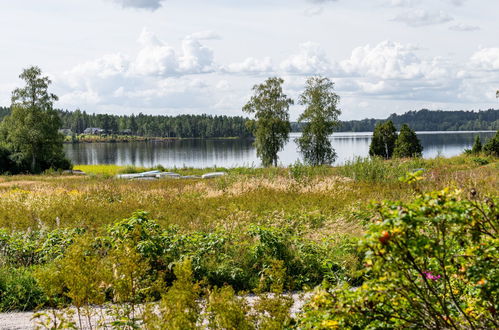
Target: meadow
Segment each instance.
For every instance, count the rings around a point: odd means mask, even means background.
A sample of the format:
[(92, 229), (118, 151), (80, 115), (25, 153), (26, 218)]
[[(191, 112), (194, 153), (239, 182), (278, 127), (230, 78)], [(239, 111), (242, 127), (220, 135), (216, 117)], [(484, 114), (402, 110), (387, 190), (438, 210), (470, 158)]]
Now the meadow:
[(213, 230), (220, 225), (241, 226), (259, 222), (274, 223), (288, 218), (297, 219), (313, 226), (320, 226), (321, 232), (326, 235), (334, 232), (362, 235), (361, 220), (371, 200), (406, 200), (414, 195), (412, 188), (398, 181), (406, 172), (417, 169), (425, 169), (424, 180), (419, 184), (422, 191), (429, 191), (451, 186), (466, 189), (478, 186), (483, 193), (495, 192), (497, 188), (497, 161), (490, 158), (460, 156), (452, 158), (380, 161), (358, 160), (342, 167), (325, 167), (311, 168), (298, 164), (289, 168), (179, 169), (169, 169), (183, 175), (197, 175), (213, 171), (228, 171), (228, 176), (211, 180), (182, 180), (168, 179), (152, 181), (136, 181), (118, 180), (112, 177), (117, 174), (147, 170), (109, 165), (87, 166), (74, 166), (86, 172), (88, 176), (74, 176), (57, 174), (4, 176), (0, 178), (0, 226), (8, 230), (47, 229), (81, 227), (96, 230), (117, 220), (129, 217), (134, 212), (139, 210), (148, 212), (161, 226), (177, 225), (186, 230)]
[[(229, 300), (235, 302), (234, 294), (241, 291), (259, 293), (309, 290), (322, 283), (360, 285), (363, 281), (363, 257), (357, 248), (359, 240), (366, 234), (375, 214), (373, 201), (393, 200), (408, 203), (423, 194), (448, 188), (457, 189), (464, 199), (472, 191), (481, 197), (496, 196), (499, 185), (499, 161), (495, 158), (463, 155), (451, 158), (386, 160), (376, 159), (358, 159), (340, 167), (309, 167), (298, 163), (287, 168), (169, 169), (183, 175), (198, 175), (213, 171), (227, 171), (227, 176), (213, 179), (163, 179), (147, 181), (115, 179), (116, 174), (142, 171), (147, 169), (115, 166), (74, 166), (88, 174), (84, 176), (60, 174), (2, 176), (0, 180), (0, 287), (0, 311), (26, 310), (73, 305), (79, 307), (107, 302), (134, 304), (160, 300), (169, 306), (175, 294), (181, 302), (189, 293), (209, 290), (203, 294), (222, 304)], [(289, 306), (280, 295), (268, 300), (264, 315), (291, 318), (276, 305)], [(131, 286), (124, 285), (115, 274), (121, 270), (131, 276)], [(130, 313), (122, 311), (117, 314), (134, 320)], [(86, 268), (99, 269), (99, 273), (85, 272)], [(266, 324), (267, 320), (259, 319), (258, 324)], [(75, 279), (69, 274), (82, 274)]]

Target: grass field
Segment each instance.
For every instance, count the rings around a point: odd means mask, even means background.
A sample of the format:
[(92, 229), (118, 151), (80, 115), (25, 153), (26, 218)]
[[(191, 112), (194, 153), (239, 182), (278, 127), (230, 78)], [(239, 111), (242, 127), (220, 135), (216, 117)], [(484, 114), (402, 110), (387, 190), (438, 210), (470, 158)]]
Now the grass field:
[[(227, 169), (228, 176), (210, 180), (193, 179), (189, 180), (164, 179), (155, 181), (129, 181), (112, 178), (118, 173), (146, 170), (112, 165), (74, 166), (86, 172), (89, 176), (43, 175), (36, 176), (30, 175), (0, 177), (0, 226), (12, 230), (82, 226), (96, 230), (119, 219), (125, 218), (138, 210), (146, 211), (162, 225), (177, 225), (188, 230), (211, 230), (220, 225), (245, 225), (251, 223), (284, 221), (288, 218), (301, 219), (321, 228), (320, 235), (327, 235), (332, 231), (340, 233), (344, 231), (356, 235), (362, 232), (361, 221), (370, 201), (387, 199), (406, 200), (414, 195), (414, 189), (398, 180), (408, 171), (423, 168), (425, 179), (418, 184), (422, 191), (436, 190), (448, 186), (464, 189), (478, 188), (483, 194), (497, 192), (499, 161), (492, 159), (461, 156), (448, 159), (440, 158), (427, 160), (357, 161), (342, 167), (324, 167), (314, 168), (298, 165), (287, 168), (243, 168)], [(172, 169), (181, 174), (199, 174), (226, 169)]]

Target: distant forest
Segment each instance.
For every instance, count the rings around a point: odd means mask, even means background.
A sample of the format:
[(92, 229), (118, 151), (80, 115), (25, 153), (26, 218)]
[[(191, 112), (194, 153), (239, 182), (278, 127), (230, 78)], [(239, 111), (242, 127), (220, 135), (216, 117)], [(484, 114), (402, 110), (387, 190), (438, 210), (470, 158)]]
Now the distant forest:
[[(247, 118), (241, 117), (202, 115), (185, 115), (171, 116), (138, 114), (129, 116), (125, 115), (91, 114), (79, 110), (73, 111), (59, 110), (64, 129), (69, 129), (76, 134), (82, 134), (86, 128), (99, 128), (110, 134), (123, 134), (150, 137), (202, 138), (245, 137), (250, 137), (251, 133), (246, 126)], [(499, 110), (490, 109), (485, 111), (432, 111), (424, 109), (417, 111), (410, 111), (402, 115), (392, 114), (386, 119), (370, 119), (347, 121), (341, 122), (338, 131), (345, 132), (372, 132), (377, 122), (392, 120), (398, 129), (404, 122), (417, 131), (428, 131), (499, 130)], [(0, 120), (10, 113), (10, 109), (6, 107), (0, 107)], [(294, 122), (290, 124), (293, 132), (299, 132), (301, 124)]]
[(366, 132), (373, 131), (377, 122), (391, 120), (395, 125), (399, 129), (402, 124), (407, 124), (413, 129), (417, 131), (456, 131), (479, 130), (499, 130), (499, 110), (490, 109), (485, 111), (454, 111), (430, 110), (424, 109), (417, 111), (410, 111), (401, 115), (393, 114), (386, 119), (367, 119), (342, 122), (340, 130), (347, 132)]
[[(99, 128), (110, 134), (133, 135), (147, 137), (195, 138), (251, 137), (251, 133), (247, 128), (245, 124), (248, 119), (243, 117), (199, 115), (160, 116), (139, 114), (127, 116), (123, 115), (97, 114), (89, 114), (84, 111), (76, 110), (77, 111), (58, 110), (62, 120), (64, 129), (69, 129), (76, 134), (82, 134), (88, 128)], [(9, 108), (0, 108), (0, 120), (10, 112)]]

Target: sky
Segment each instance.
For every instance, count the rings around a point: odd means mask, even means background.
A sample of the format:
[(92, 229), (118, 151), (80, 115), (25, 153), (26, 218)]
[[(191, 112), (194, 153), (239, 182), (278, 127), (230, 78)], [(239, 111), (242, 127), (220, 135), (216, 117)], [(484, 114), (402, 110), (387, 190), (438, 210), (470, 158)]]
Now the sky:
[[(60, 97), (55, 107), (71, 110), (80, 109), (88, 112), (123, 114), (139, 113), (171, 115), (183, 114), (244, 115), (240, 108), (251, 98), (253, 86), (272, 76), (281, 76), (285, 81), (284, 90), (287, 95), (297, 100), (304, 87), (307, 77), (319, 75), (331, 78), (341, 99), (342, 119), (385, 118), (389, 115), (423, 108), (449, 110), (471, 110), (499, 108), (495, 93), (499, 88), (499, 0), (160, 0), (5, 0), (0, 2), (0, 105), (9, 106), (11, 91), (22, 84), (18, 77), (24, 68), (37, 64), (52, 80), (51, 91)], [(297, 104), (290, 109), (291, 118), (295, 120), (303, 109)]]

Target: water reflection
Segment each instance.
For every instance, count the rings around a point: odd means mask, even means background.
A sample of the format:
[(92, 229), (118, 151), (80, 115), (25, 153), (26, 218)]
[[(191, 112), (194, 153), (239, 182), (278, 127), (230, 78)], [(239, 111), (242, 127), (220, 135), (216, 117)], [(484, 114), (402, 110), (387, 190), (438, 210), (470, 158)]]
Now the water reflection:
[[(76, 164), (103, 164), (132, 165), (150, 167), (160, 164), (166, 167), (204, 167), (221, 166), (225, 167), (244, 166), (256, 166), (260, 163), (257, 156), (251, 140), (220, 140), (200, 139), (198, 140), (189, 140), (150, 142), (68, 144), (64, 146), (67, 156)], [(430, 158), (440, 155), (449, 157), (460, 154), (466, 148), (470, 148), (476, 134), (481, 135), (482, 141), (493, 136), (495, 132), (421, 132), (417, 134), (424, 147), (424, 157)], [(367, 156), (372, 137), (372, 133), (337, 133), (332, 136), (331, 141), (338, 155), (337, 164), (341, 164), (357, 156)], [(291, 136), (290, 141), (279, 155), (279, 161), (284, 165), (289, 165), (301, 158), (297, 150), (297, 146), (294, 139), (300, 136), (294, 132)]]

